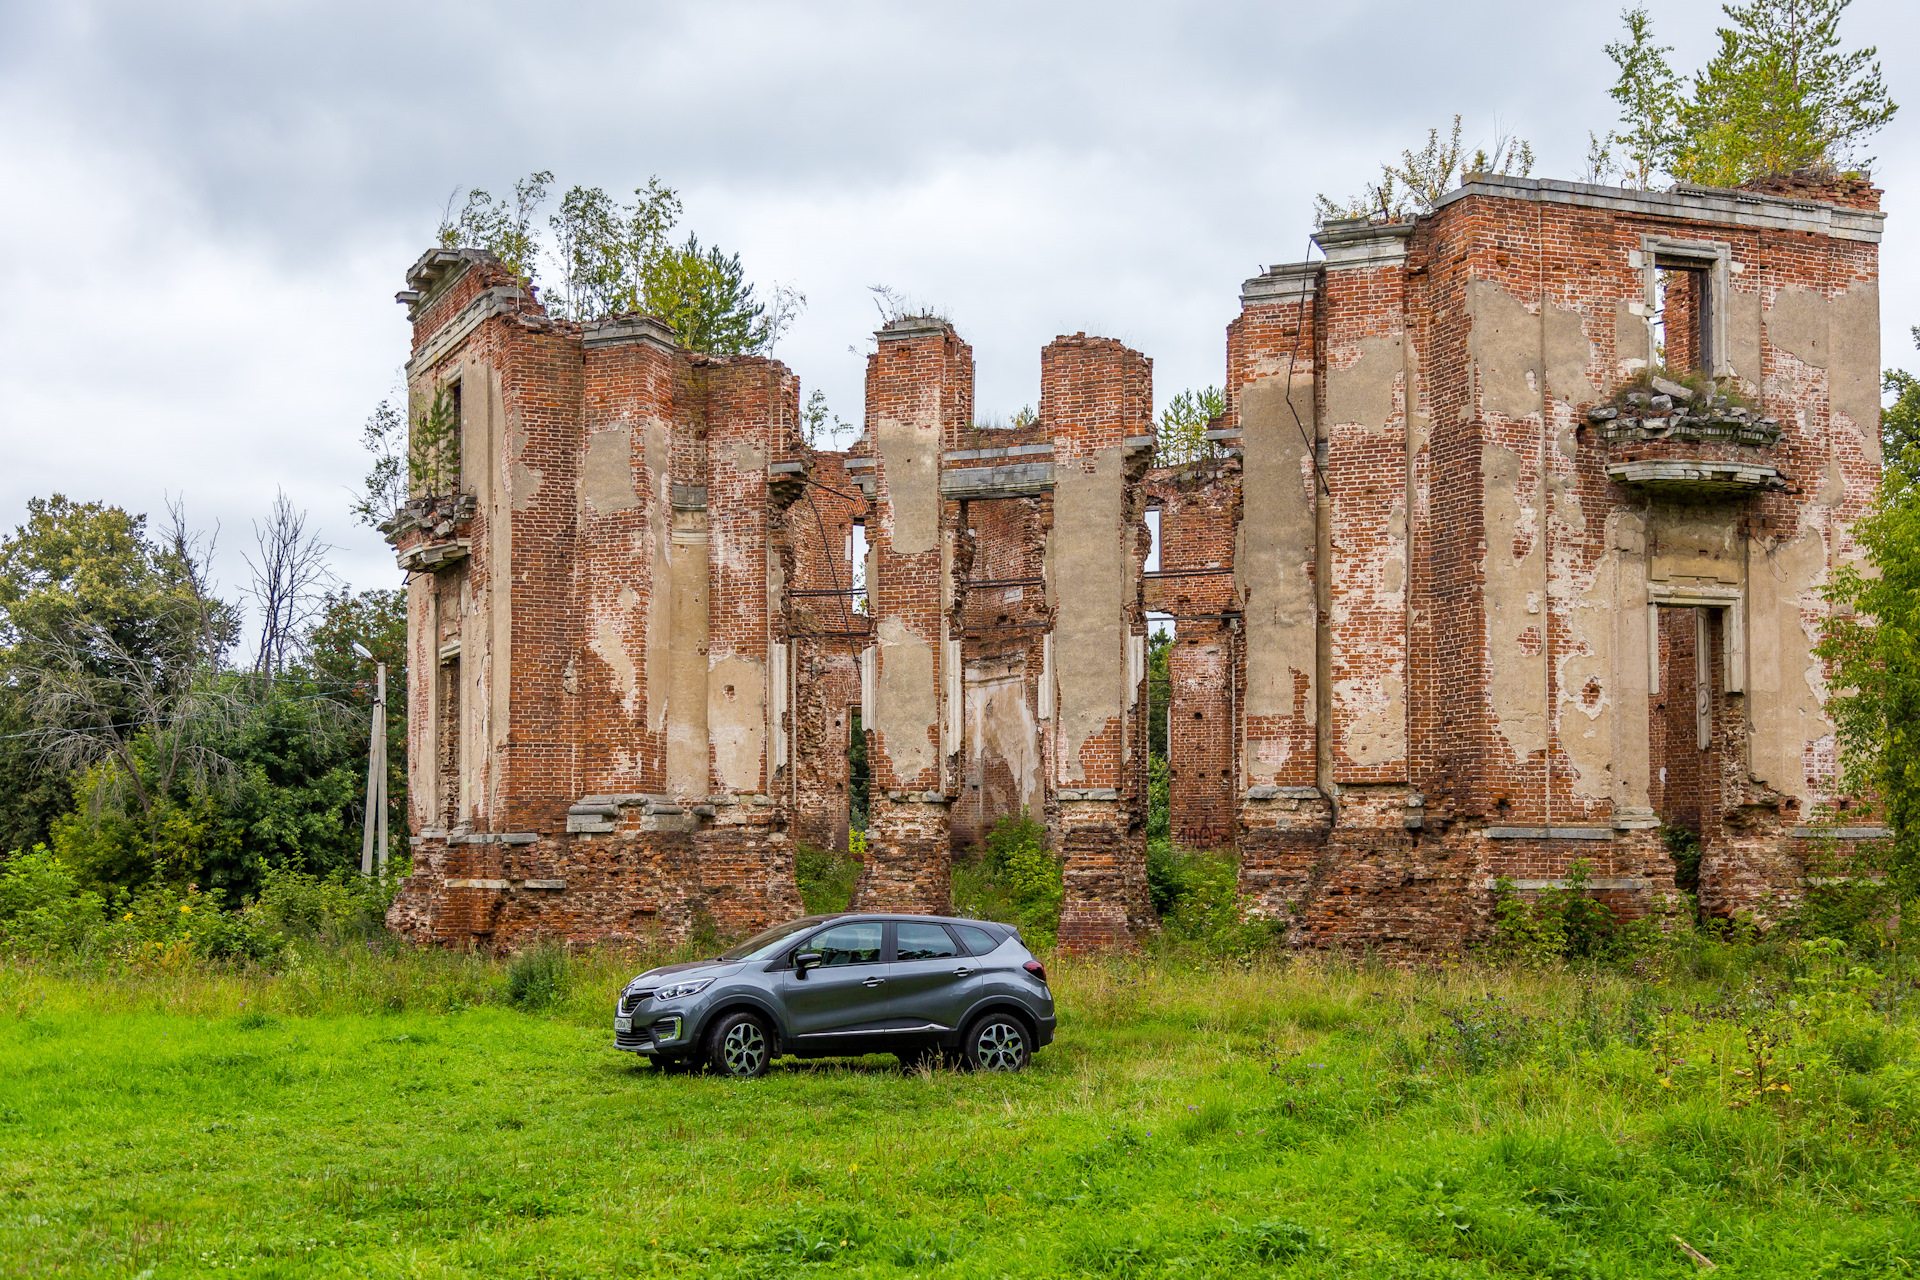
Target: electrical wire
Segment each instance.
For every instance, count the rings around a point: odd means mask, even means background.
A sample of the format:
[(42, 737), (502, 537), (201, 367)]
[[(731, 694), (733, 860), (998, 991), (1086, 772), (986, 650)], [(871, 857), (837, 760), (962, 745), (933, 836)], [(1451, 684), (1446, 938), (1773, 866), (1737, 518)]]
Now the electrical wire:
[[(1322, 472), (1315, 442), (1309, 436), (1291, 397), (1296, 356), (1301, 336), (1304, 331), (1304, 307), (1307, 290), (1308, 273), (1302, 272), (1297, 309), (1295, 338), (1290, 350), (1285, 397), (1285, 401), (1306, 447), (1322, 494), (1330, 498), (1330, 488)], [(1313, 235), (1309, 233), (1306, 251), (1302, 261), (1305, 266), (1310, 259), (1314, 242)]]

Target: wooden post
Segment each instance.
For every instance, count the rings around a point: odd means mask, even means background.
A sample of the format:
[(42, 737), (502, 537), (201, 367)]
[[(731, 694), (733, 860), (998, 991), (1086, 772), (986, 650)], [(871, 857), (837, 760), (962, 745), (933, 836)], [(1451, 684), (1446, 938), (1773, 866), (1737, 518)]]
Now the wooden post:
[(372, 750), (374, 751), (378, 796), (377, 870), (383, 879), (388, 873), (388, 845), (389, 841), (388, 818), (387, 714), (387, 665), (381, 662), (377, 667)]
[(382, 877), (386, 874), (388, 837), (386, 782), (386, 664), (380, 663), (376, 671), (376, 695), (372, 708), (361, 865), (362, 875), (373, 875), (376, 868), (376, 830), (377, 834), (377, 868)]

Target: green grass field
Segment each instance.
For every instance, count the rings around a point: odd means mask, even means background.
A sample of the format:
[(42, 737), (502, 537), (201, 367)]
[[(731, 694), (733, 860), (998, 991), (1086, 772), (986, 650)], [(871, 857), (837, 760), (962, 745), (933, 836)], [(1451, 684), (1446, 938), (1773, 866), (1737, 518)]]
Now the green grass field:
[(575, 963), (560, 1003), (537, 1015), (502, 1004), (503, 968), (472, 957), (340, 950), (313, 955), (280, 975), (207, 973), (187, 964), (92, 974), (20, 964), (0, 969), (0, 1271), (13, 1275), (722, 1276), (1649, 1276), (1697, 1274), (1677, 1235), (1731, 1276), (1911, 1275), (1920, 1259), (1920, 1171), (1915, 1168), (1914, 983), (1790, 949), (1770, 968), (1719, 961), (1641, 980), (1594, 974), (1501, 976), (1469, 967), (1416, 975), (1316, 961), (1205, 969), (1148, 961), (1054, 962), (1061, 1035), (1021, 1077), (903, 1072), (888, 1058), (838, 1064), (784, 1062), (753, 1084), (656, 1072), (610, 1049), (609, 1001), (637, 962), (604, 955)]

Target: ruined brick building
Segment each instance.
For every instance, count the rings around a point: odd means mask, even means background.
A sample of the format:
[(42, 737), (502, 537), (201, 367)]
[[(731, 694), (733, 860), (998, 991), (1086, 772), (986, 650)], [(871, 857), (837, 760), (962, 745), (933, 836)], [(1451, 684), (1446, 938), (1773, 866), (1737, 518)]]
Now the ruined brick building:
[[(1177, 468), (1155, 467), (1150, 360), (1115, 341), (1075, 334), (1041, 351), (1037, 421), (1006, 430), (976, 426), (971, 348), (942, 320), (903, 317), (882, 328), (868, 363), (864, 433), (847, 452), (815, 452), (802, 441), (797, 378), (771, 358), (694, 356), (652, 319), (556, 322), (502, 266), (478, 251), (430, 251), (408, 274), (414, 397), (458, 396), (460, 484), (412, 502), (392, 528), (409, 581), (413, 865), (390, 919), (417, 938), (500, 947), (540, 934), (580, 939), (686, 933), (703, 914), (731, 933), (797, 913), (795, 841), (845, 842), (850, 734), (866, 735), (872, 810), (858, 905), (919, 910), (946, 904), (951, 852), (1010, 811), (1043, 817), (1066, 872), (1065, 943), (1120, 944), (1152, 924), (1144, 884), (1148, 614), (1175, 618), (1169, 715), (1176, 838), (1239, 853), (1243, 889), (1299, 943), (1408, 952), (1457, 947), (1484, 928), (1496, 876), (1538, 889), (1584, 859), (1597, 889), (1622, 913), (1666, 910), (1675, 887), (1661, 822), (1699, 833), (1705, 906), (1765, 913), (1794, 895), (1835, 762), (1813, 642), (1827, 579), (1878, 479), (1877, 193), (1617, 189), (1477, 175), (1413, 223), (1331, 222), (1318, 237), (1325, 261), (1276, 266), (1246, 281), (1226, 345), (1227, 412), (1211, 432), (1218, 456)], [(1717, 378), (1729, 396), (1628, 386), (1655, 362)]]

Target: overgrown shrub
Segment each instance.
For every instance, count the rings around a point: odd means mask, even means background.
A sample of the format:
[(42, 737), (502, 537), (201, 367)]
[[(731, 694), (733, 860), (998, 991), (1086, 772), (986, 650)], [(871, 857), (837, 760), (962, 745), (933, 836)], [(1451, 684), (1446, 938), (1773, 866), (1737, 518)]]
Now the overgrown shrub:
[(849, 855), (803, 843), (797, 845), (795, 855), (795, 880), (805, 911), (810, 914), (825, 914), (848, 910), (862, 863)]
[(1233, 854), (1192, 851), (1164, 842), (1149, 841), (1147, 852), (1148, 899), (1160, 916), (1164, 937), (1177, 944), (1195, 946), (1208, 956), (1245, 959), (1277, 941), (1282, 924), (1252, 915), (1238, 888), (1238, 860)]
[(155, 880), (136, 890), (118, 889), (109, 895), (84, 887), (84, 876), (57, 853), (38, 846), (0, 862), (0, 953), (39, 957), (66, 956), (139, 966), (159, 962), (171, 968), (192, 958), (277, 967), (290, 942), (300, 938), (332, 943), (386, 938), (383, 918), (395, 885), (339, 873), (324, 880), (296, 871), (269, 871), (259, 900), (239, 910), (224, 909), (219, 898), (194, 886)]
[(1684, 827), (1662, 826), (1661, 835), (1669, 857), (1673, 861), (1676, 887), (1685, 893), (1698, 894), (1699, 871), (1703, 849), (1698, 835)]
[(952, 896), (956, 912), (1018, 925), (1029, 947), (1051, 947), (1057, 935), (1065, 891), (1061, 860), (1046, 848), (1046, 828), (1024, 811), (1019, 815), (1001, 817), (989, 832), (982, 851), (972, 860), (957, 861), (953, 867)]
[(1889, 841), (1852, 841), (1844, 848), (1838, 840), (1811, 840), (1805, 863), (1806, 879), (1800, 904), (1781, 921), (1787, 932), (1800, 937), (1838, 939), (1851, 949), (1870, 956), (1895, 945), (1902, 913), (1898, 892), (1888, 866)]
[(1496, 881), (1495, 936), (1490, 951), (1495, 959), (1537, 967), (1570, 960), (1616, 960), (1629, 958), (1657, 941), (1657, 929), (1649, 923), (1636, 921), (1624, 927), (1604, 904), (1589, 895), (1590, 866), (1583, 860), (1573, 863), (1564, 885), (1539, 890), (1531, 903), (1518, 895), (1512, 881), (1503, 877)]
[(42, 955), (74, 949), (105, 926), (108, 906), (100, 894), (81, 889), (75, 871), (44, 846), (36, 845), (31, 851), (13, 853), (0, 867), (0, 945), (17, 954)]
[(541, 944), (516, 953), (509, 962), (505, 977), (505, 988), (509, 1003), (529, 1011), (545, 1010), (562, 1001), (567, 993), (571, 972), (570, 957), (564, 948), (549, 944)]

